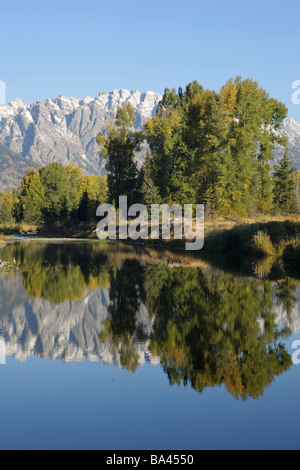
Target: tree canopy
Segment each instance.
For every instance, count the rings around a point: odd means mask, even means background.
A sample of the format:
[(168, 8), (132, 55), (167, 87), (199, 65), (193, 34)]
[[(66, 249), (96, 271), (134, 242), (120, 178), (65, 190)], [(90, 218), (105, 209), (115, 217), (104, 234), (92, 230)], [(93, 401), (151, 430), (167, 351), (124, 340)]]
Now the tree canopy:
[(209, 212), (222, 215), (237, 215), (241, 216), (258, 211), (268, 213), (273, 210), (273, 187), (271, 171), (272, 152), (276, 144), (286, 146), (286, 141), (278, 132), (287, 113), (287, 109), (283, 103), (270, 97), (254, 80), (237, 78), (228, 81), (219, 92), (206, 90), (196, 82), (189, 84), (184, 92), (166, 89), (156, 116), (148, 121), (145, 126), (147, 141), (151, 151), (150, 164), (151, 174), (154, 184), (159, 190), (162, 198), (165, 202), (194, 203), (205, 203)]

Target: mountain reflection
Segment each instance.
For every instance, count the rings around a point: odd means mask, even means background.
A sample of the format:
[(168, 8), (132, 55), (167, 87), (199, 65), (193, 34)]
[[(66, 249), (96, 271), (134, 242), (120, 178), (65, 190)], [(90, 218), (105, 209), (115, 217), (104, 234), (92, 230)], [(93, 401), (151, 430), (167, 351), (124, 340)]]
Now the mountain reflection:
[(94, 361), (101, 359), (108, 364), (115, 364), (133, 372), (146, 361), (156, 364), (161, 363), (171, 385), (178, 384), (190, 385), (200, 393), (208, 387), (223, 386), (237, 399), (258, 398), (275, 378), (291, 368), (291, 359), (282, 342), (296, 329), (300, 327), (299, 292), (296, 282), (290, 278), (274, 281), (260, 280), (212, 271), (206, 267), (186, 267), (177, 260), (170, 263), (169, 257), (148, 249), (124, 247), (117, 245), (84, 244), (80, 243), (66, 244), (23, 243), (6, 245), (0, 252), (0, 259), (8, 262), (17, 269), (0, 275), (0, 335), (5, 341), (7, 354), (24, 361), (31, 355), (67, 361), (89, 360)]

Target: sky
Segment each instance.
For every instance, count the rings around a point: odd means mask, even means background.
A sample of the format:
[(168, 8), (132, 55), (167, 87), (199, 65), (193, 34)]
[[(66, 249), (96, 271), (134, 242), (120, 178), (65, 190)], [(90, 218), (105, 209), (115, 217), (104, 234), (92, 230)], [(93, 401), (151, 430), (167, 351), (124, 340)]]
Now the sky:
[(300, 105), (292, 104), (292, 83), (300, 79), (300, 0), (209, 0), (108, 0), (15, 0), (11, 2), (0, 0), (0, 53), (2, 59), (0, 65), (0, 80), (6, 83), (6, 103), (18, 97), (28, 103), (61, 95), (81, 97), (98, 96), (99, 92), (123, 88), (144, 92), (149, 89), (162, 93), (166, 87), (172, 88), (184, 87), (195, 79), (206, 88), (218, 90), (229, 78), (237, 76), (253, 78), (274, 97), (284, 102), (289, 109), (289, 116), (300, 122)]

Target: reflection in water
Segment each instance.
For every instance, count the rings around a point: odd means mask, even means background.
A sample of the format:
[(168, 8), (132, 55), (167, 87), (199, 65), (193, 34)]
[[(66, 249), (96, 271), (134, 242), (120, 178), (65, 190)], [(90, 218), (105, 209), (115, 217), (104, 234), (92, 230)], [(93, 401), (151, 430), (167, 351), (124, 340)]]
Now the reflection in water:
[(6, 353), (22, 361), (31, 355), (68, 361), (101, 359), (107, 364), (116, 364), (133, 372), (147, 360), (155, 364), (160, 362), (171, 384), (189, 384), (201, 393), (205, 388), (224, 385), (235, 398), (258, 398), (275, 378), (291, 368), (291, 358), (282, 343), (299, 324), (297, 284), (290, 278), (274, 282), (247, 278), (241, 278), (203, 268), (178, 266), (178, 260), (171, 266), (153, 251), (112, 245), (86, 244), (9, 244), (0, 251), (0, 258), (20, 268), (14, 273), (2, 273), (0, 280), (1, 301), (0, 336), (5, 339)]

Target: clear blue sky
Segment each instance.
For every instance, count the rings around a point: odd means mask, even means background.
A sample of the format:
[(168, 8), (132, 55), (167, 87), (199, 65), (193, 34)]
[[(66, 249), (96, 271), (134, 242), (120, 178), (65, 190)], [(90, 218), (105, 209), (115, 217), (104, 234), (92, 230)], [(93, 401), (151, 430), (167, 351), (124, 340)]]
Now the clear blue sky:
[(97, 96), (100, 91), (110, 91), (116, 88), (138, 89), (143, 92), (149, 89), (162, 93), (165, 87), (186, 86), (191, 80), (198, 80), (204, 87), (218, 90), (230, 77), (238, 75), (255, 79), (273, 96), (284, 101), (289, 108), (289, 116), (300, 122), (300, 105), (292, 105), (292, 82), (300, 79), (300, 0), (209, 0), (154, 0), (150, 1), (140, 0), (15, 0), (11, 2), (2, 1), (0, 10), (1, 52), (0, 79), (5, 81), (7, 86), (7, 102), (18, 97), (29, 103), (39, 99), (53, 98), (61, 94), (69, 96)]

